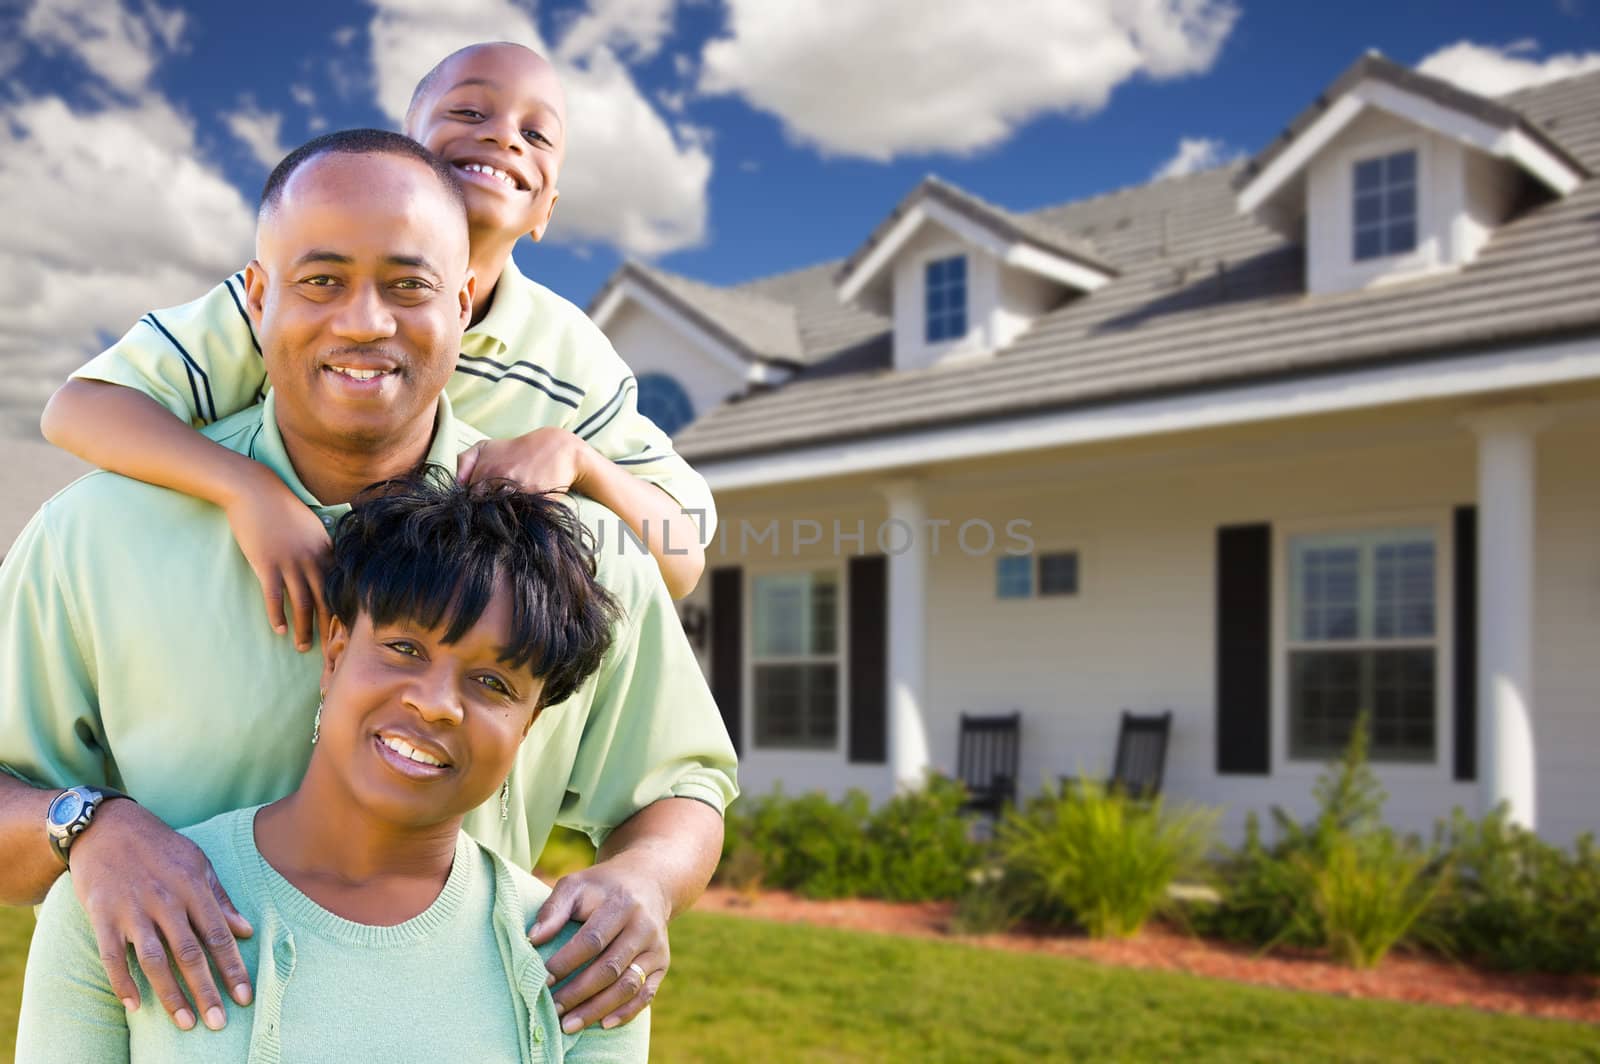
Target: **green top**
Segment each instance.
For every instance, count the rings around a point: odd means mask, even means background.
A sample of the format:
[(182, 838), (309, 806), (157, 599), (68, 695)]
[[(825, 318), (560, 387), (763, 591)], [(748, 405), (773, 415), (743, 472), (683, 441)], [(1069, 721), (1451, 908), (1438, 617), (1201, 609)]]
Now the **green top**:
[[(175, 828), (196, 824), (221, 812), (276, 800), (298, 787), (307, 766), (322, 656), (298, 651), (265, 623), (258, 584), (219, 507), (100, 470), (79, 479), (46, 504), (23, 531), (0, 568), (0, 768), (39, 786), (107, 785), (127, 793)], [(467, 816), (466, 830), (519, 867), (530, 868), (554, 822), (585, 831), (597, 844), (629, 815), (665, 796), (692, 797), (721, 810), (736, 795), (734, 750), (654, 561), (636, 542), (617, 535), (621, 519), (590, 499), (573, 499), (579, 516), (606, 544), (596, 555), (599, 580), (617, 597), (623, 617), (600, 667), (573, 696), (539, 715), (511, 773), (510, 819), (501, 821), (498, 796)], [(270, 395), (267, 402), (204, 429), (207, 436), (272, 468), (330, 527), (348, 506), (322, 506), (305, 490), (287, 458)], [(482, 436), (456, 419), (443, 396), (428, 461), (453, 469), (457, 455)]]
[(228, 1025), (216, 1033), (200, 1024), (186, 1033), (172, 1023), (136, 964), (131, 967), (144, 1005), (129, 1014), (115, 995), (100, 963), (94, 933), (66, 875), (57, 881), (41, 909), (28, 959), (15, 1055), (19, 1064), (202, 1061), (208, 1064), (379, 1061), (385, 1064), (616, 1062), (644, 1062), (648, 1055), (649, 1013), (609, 1031), (593, 1026), (574, 1036), (561, 1033), (544, 962), (578, 929), (574, 923), (536, 951), (525, 935), (550, 889), (461, 833), (447, 884), (428, 910), (397, 926), (372, 926), (352, 922), (327, 911), (284, 879), (261, 855), (254, 837), (255, 808), (225, 813), (185, 832), (209, 857), (224, 888), (256, 931), (238, 944), (257, 993), (254, 1005), (241, 1008), (224, 996)]
[[(486, 316), (464, 335), (460, 360), (445, 390), (461, 418), (493, 438), (511, 438), (541, 427), (565, 428), (585, 439), (604, 456), (673, 496), (686, 509), (703, 512), (704, 542), (711, 542), (717, 524), (714, 502), (704, 479), (674, 451), (670, 439), (637, 409), (637, 382), (604, 333), (575, 305), (521, 274), (509, 258)], [(244, 278), (241, 271), (190, 304), (148, 313), (111, 347), (77, 370), (72, 376), (126, 385), (151, 396), (181, 419), (201, 427), (257, 404), (268, 390), (259, 344), (245, 310)]]

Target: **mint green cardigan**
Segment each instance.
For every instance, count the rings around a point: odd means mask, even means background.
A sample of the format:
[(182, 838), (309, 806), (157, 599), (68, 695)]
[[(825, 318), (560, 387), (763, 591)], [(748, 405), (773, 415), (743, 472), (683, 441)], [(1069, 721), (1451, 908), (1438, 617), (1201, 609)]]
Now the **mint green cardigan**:
[(225, 998), (228, 1025), (221, 1031), (180, 1031), (166, 1014), (135, 963), (133, 970), (144, 1004), (129, 1014), (112, 992), (98, 957), (95, 937), (67, 876), (60, 877), (41, 908), (27, 964), (16, 1056), (19, 1064), (38, 1062), (264, 1063), (369, 1060), (400, 1064), (447, 1061), (612, 1064), (647, 1060), (649, 1015), (607, 1032), (595, 1026), (571, 1037), (560, 1031), (544, 963), (578, 928), (572, 923), (553, 941), (535, 950), (525, 935), (549, 888), (462, 833), (445, 889), (427, 910), (403, 924), (383, 928), (350, 922), (322, 908), (273, 870), (254, 844), (255, 807), (222, 814), (184, 832), (206, 853), (229, 895), (256, 932), (238, 944), (256, 989), (254, 1005), (241, 1008)]

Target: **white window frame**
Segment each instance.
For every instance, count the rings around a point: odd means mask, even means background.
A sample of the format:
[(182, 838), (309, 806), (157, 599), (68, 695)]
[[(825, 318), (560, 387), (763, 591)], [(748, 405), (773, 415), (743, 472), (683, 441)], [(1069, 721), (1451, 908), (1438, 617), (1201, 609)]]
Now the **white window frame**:
[[(806, 564), (803, 559), (789, 559), (786, 563), (745, 567), (743, 654), (743, 734), (749, 737), (749, 751), (770, 757), (838, 757), (844, 753), (849, 729), (848, 647), (849, 643), (848, 616), (849, 588), (846, 567), (834, 564)], [(764, 664), (835, 664), (838, 670), (835, 741), (832, 747), (814, 746), (766, 745), (759, 743), (757, 725), (756, 667)], [(756, 659), (755, 624), (757, 603), (756, 582), (761, 577), (795, 575), (801, 573), (832, 574), (837, 590), (835, 629), (835, 652), (830, 655), (809, 654)]]
[[(1336, 281), (1341, 291), (1392, 278), (1410, 277), (1440, 267), (1442, 251), (1437, 212), (1444, 206), (1437, 200), (1436, 176), (1439, 169), (1427, 135), (1417, 134), (1384, 136), (1356, 141), (1331, 155), (1330, 163), (1334, 177), (1329, 240), (1337, 245), (1329, 259), (1336, 264)], [(1354, 174), (1356, 163), (1405, 151), (1416, 153), (1416, 246), (1411, 252), (1365, 260), (1354, 258)]]
[[(1422, 180), (1420, 152), (1403, 148), (1396, 152), (1390, 152), (1358, 158), (1351, 164), (1352, 208), (1352, 223), (1350, 231), (1352, 261), (1363, 263), (1401, 258), (1412, 254), (1423, 241)], [(1356, 247), (1364, 229), (1375, 229), (1381, 242), (1387, 242), (1390, 231), (1398, 222), (1398, 216), (1390, 216), (1387, 203), (1389, 195), (1399, 186), (1388, 181), (1387, 165), (1391, 159), (1410, 156), (1413, 173), (1410, 183), (1413, 199), (1410, 220), (1412, 231), (1412, 246), (1402, 251), (1375, 254), (1364, 258), (1359, 255)], [(1381, 174), (1378, 185), (1374, 190), (1379, 200), (1379, 216), (1375, 224), (1363, 227), (1362, 223), (1354, 217), (1356, 200), (1360, 196), (1355, 187), (1356, 173), (1362, 166), (1377, 163)]]
[(1311, 780), (1323, 773), (1330, 758), (1296, 760), (1289, 757), (1289, 659), (1291, 650), (1304, 646), (1319, 649), (1355, 649), (1412, 645), (1412, 641), (1350, 641), (1298, 644), (1290, 641), (1292, 590), (1292, 541), (1298, 537), (1425, 527), (1433, 534), (1435, 547), (1435, 751), (1431, 761), (1370, 761), (1372, 768), (1384, 780), (1399, 783), (1453, 782), (1454, 706), (1454, 554), (1452, 510), (1442, 507), (1420, 508), (1275, 522), (1273, 532), (1271, 696), (1272, 700), (1271, 775), (1278, 778)]

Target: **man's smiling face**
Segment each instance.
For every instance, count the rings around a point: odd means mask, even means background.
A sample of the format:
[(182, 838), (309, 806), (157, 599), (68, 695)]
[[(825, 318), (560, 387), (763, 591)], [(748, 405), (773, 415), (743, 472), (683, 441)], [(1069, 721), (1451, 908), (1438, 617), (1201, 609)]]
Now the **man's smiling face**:
[(436, 402), (454, 368), (471, 304), (467, 234), (460, 206), (425, 163), (394, 154), (329, 154), (309, 159), (287, 180), (278, 203), (261, 217), (249, 285), (270, 383), (277, 394), (278, 421), (285, 433), (331, 451), (371, 451), (431, 428)]
[(542, 237), (558, 195), (556, 184), (566, 145), (564, 94), (553, 68), (540, 56), (518, 45), (487, 43), (457, 52), (438, 66), (423, 83), (407, 117), (406, 133), (452, 165), (463, 186), (473, 229)]

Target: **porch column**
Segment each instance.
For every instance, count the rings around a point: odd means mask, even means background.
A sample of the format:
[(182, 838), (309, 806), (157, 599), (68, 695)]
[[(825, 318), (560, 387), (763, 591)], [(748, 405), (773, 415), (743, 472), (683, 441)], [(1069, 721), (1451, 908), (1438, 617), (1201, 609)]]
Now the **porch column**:
[(1468, 419), (1478, 438), (1479, 605), (1478, 614), (1479, 800), (1482, 814), (1507, 801), (1511, 821), (1531, 829), (1536, 825), (1536, 761), (1533, 734), (1532, 641), (1535, 533), (1535, 436), (1549, 416), (1536, 405), (1524, 404), (1487, 411)]
[(888, 614), (887, 667), (889, 690), (888, 739), (889, 765), (895, 790), (922, 786), (930, 760), (924, 712), (925, 698), (926, 591), (928, 545), (925, 526), (926, 508), (919, 484), (910, 480), (897, 480), (882, 488), (888, 504), (888, 517), (879, 534), (879, 547), (888, 557)]

